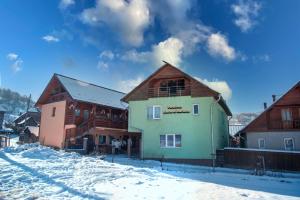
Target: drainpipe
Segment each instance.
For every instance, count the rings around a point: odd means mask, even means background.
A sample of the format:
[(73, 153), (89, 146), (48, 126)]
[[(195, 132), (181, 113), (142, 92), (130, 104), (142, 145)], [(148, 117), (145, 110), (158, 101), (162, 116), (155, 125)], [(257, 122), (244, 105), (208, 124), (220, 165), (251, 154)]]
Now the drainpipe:
[(219, 93), (218, 98), (218, 99), (214, 101), (210, 104), (210, 117), (211, 133), (211, 148), (212, 154), (211, 154), (213, 158), (213, 164), (212, 162), (213, 171), (215, 171), (215, 161), (214, 148), (215, 150), (214, 143), (214, 133), (213, 118), (213, 107), (221, 100), (221, 96)]
[(230, 121), (232, 118), (232, 116), (229, 116), (228, 119), (228, 136), (227, 147), (231, 147), (230, 142), (230, 132), (229, 125)]

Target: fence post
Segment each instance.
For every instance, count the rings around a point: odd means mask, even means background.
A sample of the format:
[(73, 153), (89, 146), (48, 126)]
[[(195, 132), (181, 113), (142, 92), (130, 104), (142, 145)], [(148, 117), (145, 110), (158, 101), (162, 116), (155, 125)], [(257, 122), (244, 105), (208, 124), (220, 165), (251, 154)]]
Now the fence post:
[(83, 148), (85, 151), (86, 154), (87, 152), (87, 146), (88, 138), (84, 137), (86, 138), (83, 138)]

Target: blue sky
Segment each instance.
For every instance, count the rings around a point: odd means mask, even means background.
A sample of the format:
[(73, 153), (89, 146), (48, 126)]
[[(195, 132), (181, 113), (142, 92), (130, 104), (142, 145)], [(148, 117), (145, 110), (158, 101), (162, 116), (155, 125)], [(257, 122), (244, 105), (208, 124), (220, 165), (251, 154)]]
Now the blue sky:
[(100, 0), (96, 1), (72, 0), (30, 0), (26, 1), (8, 0), (1, 0), (0, 5), (0, 61), (1, 87), (8, 88), (27, 95), (31, 93), (36, 101), (54, 72), (59, 73), (93, 83), (127, 92), (157, 69), (162, 64), (160, 60), (165, 60), (179, 67), (186, 72), (197, 78), (223, 94), (227, 101), (233, 113), (248, 112), (257, 112), (262, 110), (263, 102), (271, 102), (271, 95), (283, 93), (299, 80), (300, 69), (299, 65), (300, 59), (300, 0), (290, 0), (288, 4), (284, 0), (272, 1), (238, 0), (234, 1), (222, 0), (205, 0), (201, 1), (191, 0), (168, 0), (164, 1), (146, 0)]

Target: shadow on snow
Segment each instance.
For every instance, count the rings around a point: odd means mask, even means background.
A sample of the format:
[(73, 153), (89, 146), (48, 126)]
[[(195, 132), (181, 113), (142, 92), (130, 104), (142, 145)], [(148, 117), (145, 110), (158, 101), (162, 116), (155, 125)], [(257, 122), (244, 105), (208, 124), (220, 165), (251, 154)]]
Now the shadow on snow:
[[(26, 172), (27, 172), (31, 175), (40, 179), (46, 183), (59, 187), (64, 191), (62, 192), (68, 192), (73, 195), (76, 196), (83, 198), (91, 199), (96, 200), (101, 200), (105, 198), (97, 196), (96, 195), (86, 194), (79, 191), (68, 186), (61, 182), (58, 182), (54, 180), (47, 175), (42, 173), (40, 173), (33, 169), (25, 165), (15, 161), (6, 156), (4, 153), (0, 152), (0, 158), (1, 158), (6, 161), (13, 165), (14, 165)], [(107, 194), (102, 194), (105, 195)]]

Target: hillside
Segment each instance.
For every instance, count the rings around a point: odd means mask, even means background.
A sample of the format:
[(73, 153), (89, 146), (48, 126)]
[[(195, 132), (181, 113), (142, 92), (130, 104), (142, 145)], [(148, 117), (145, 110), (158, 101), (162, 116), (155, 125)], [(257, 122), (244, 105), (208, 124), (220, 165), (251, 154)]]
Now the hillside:
[(230, 121), (230, 125), (247, 125), (249, 123), (259, 115), (259, 113), (240, 113), (238, 114), (234, 114), (231, 120)]
[[(28, 99), (29, 97), (25, 95), (22, 95), (17, 92), (10, 90), (11, 89), (0, 88), (0, 104), (6, 111), (6, 113), (10, 114), (17, 115), (21, 112), (25, 112), (26, 111)], [(35, 102), (34, 103), (31, 99), (30, 104), (30, 106), (33, 106)]]

